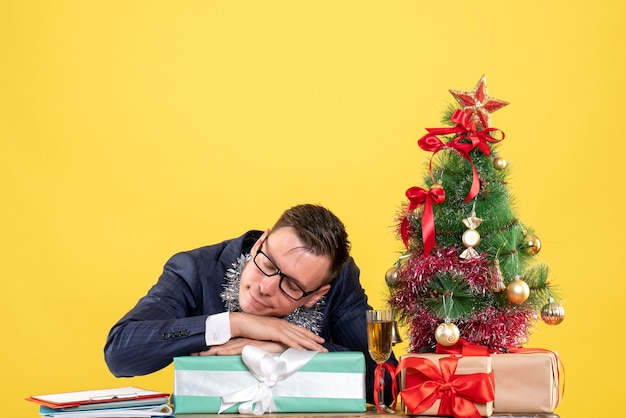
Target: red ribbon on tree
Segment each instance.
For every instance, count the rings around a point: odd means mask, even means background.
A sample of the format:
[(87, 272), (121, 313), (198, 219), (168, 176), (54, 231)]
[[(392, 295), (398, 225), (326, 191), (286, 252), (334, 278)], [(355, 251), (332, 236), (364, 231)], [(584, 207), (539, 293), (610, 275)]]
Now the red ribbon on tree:
[(464, 356), (487, 356), (491, 354), (496, 352), (496, 350), (490, 349), (486, 346), (481, 345), (470, 342), (460, 337), (456, 344), (449, 346), (443, 346), (437, 343), (435, 352), (438, 354), (460, 354)]
[(420, 187), (411, 187), (405, 192), (409, 202), (405, 215), (402, 220), (400, 227), (401, 236), (405, 246), (408, 250), (409, 236), (409, 223), (408, 216), (414, 210), (424, 204), (424, 210), (422, 216), (422, 236), (424, 248), (424, 255), (428, 256), (436, 242), (435, 233), (434, 219), (432, 207), (433, 204), (442, 204), (445, 200), (445, 192), (443, 188), (440, 184), (436, 183), (427, 191)]
[(402, 359), (398, 365), (397, 374), (403, 369), (410, 370), (416, 383), (402, 390), (400, 394), (404, 403), (411, 414), (418, 414), (430, 408), (439, 398), (440, 402), (437, 414), (445, 416), (453, 416), (457, 418), (480, 418), (481, 414), (473, 403), (485, 403), (493, 401), (495, 397), (494, 380), (493, 373), (477, 373), (461, 375), (455, 375), (459, 357), (450, 356), (439, 359), (439, 367), (429, 359), (417, 357), (407, 357)]
[[(470, 123), (469, 115), (464, 111), (456, 109), (450, 119), (456, 126), (448, 128), (427, 128), (428, 133), (418, 140), (418, 144), (423, 150), (433, 152), (433, 156), (443, 149), (451, 149), (455, 151), (470, 163), (472, 167), (473, 175), (472, 184), (464, 202), (468, 202), (478, 194), (480, 187), (479, 177), (474, 164), (469, 154), (474, 148), (479, 148), (486, 156), (490, 155), (491, 150), (488, 144), (502, 141), (505, 136), (503, 132), (495, 128), (488, 128), (478, 131), (474, 123)], [(440, 140), (437, 136), (456, 134), (458, 136), (446, 143)], [(501, 132), (501, 139), (494, 138), (491, 134), (493, 132)], [(431, 156), (430, 170), (432, 179), (432, 158)], [(468, 139), (471, 142), (460, 142), (464, 139)]]
[(396, 372), (395, 367), (387, 363), (378, 363), (374, 373), (374, 397), (375, 405), (380, 412), (387, 413), (382, 408), (380, 404), (379, 396), (379, 392), (383, 391), (385, 386), (385, 369), (392, 377), (392, 390), (393, 402), (390, 408), (395, 410), (397, 399), (397, 385), (395, 376)]

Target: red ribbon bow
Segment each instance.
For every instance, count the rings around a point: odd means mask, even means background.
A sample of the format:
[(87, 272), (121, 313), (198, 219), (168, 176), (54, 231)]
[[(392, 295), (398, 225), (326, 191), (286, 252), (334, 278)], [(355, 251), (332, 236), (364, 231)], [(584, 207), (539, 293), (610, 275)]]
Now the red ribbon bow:
[(396, 372), (406, 369), (411, 371), (416, 383), (402, 390), (400, 394), (404, 403), (411, 414), (418, 414), (429, 409), (439, 398), (440, 402), (437, 415), (452, 416), (460, 418), (480, 418), (481, 414), (473, 403), (486, 403), (494, 400), (494, 380), (493, 373), (477, 373), (461, 375), (455, 375), (456, 368), (459, 358), (454, 356), (439, 358), (439, 367), (429, 359), (417, 357), (407, 357), (401, 360)]
[(409, 200), (409, 204), (400, 226), (401, 234), (405, 246), (408, 250), (409, 232), (409, 222), (408, 217), (411, 212), (423, 204), (424, 208), (422, 216), (422, 237), (424, 245), (424, 255), (427, 256), (434, 246), (436, 241), (435, 236), (435, 232), (434, 219), (432, 207), (433, 204), (442, 204), (445, 200), (445, 191), (439, 184), (435, 184), (428, 191), (419, 187), (411, 187), (406, 191), (406, 195)]
[(385, 377), (384, 375), (386, 369), (393, 378), (392, 381), (392, 392), (393, 402), (390, 408), (395, 410), (397, 399), (397, 385), (395, 376), (396, 372), (395, 367), (387, 363), (379, 363), (376, 368), (374, 374), (374, 397), (375, 405), (380, 412), (387, 413), (382, 408), (380, 404), (379, 396), (379, 392), (383, 392), (385, 385)]
[[(470, 163), (472, 167), (473, 175), (472, 184), (464, 202), (468, 202), (478, 194), (480, 188), (479, 177), (474, 164), (469, 154), (474, 148), (479, 148), (486, 156), (490, 155), (491, 151), (488, 143), (496, 143), (502, 141), (505, 136), (503, 132), (495, 128), (488, 128), (477, 131), (475, 124), (470, 123), (469, 115), (464, 111), (456, 109), (450, 119), (457, 126), (449, 128), (427, 128), (428, 133), (418, 140), (418, 144), (423, 150), (433, 152), (433, 156), (443, 149), (451, 149), (455, 151)], [(441, 141), (437, 136), (450, 134), (456, 134), (456, 137), (447, 143)], [(501, 138), (497, 139), (490, 135), (493, 132), (501, 132)], [(461, 143), (462, 139), (470, 139), (470, 143)], [(432, 177), (432, 155), (430, 165), (431, 179)]]

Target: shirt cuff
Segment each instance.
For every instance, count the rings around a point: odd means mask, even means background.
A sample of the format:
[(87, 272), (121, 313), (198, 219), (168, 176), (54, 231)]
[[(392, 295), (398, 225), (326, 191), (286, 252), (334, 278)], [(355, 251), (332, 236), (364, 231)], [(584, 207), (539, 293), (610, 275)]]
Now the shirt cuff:
[(229, 312), (220, 313), (208, 316), (205, 323), (205, 337), (206, 345), (209, 346), (220, 345), (225, 343), (230, 340), (231, 336)]

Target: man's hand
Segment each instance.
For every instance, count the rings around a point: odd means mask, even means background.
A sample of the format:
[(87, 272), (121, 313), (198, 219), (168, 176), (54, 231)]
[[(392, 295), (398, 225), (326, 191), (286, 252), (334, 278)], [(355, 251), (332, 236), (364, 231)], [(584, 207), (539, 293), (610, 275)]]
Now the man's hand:
[(287, 347), (279, 343), (268, 341), (262, 341), (243, 338), (234, 338), (223, 344), (210, 347), (209, 349), (201, 352), (191, 353), (192, 356), (230, 355), (241, 355), (243, 348), (247, 345), (253, 345), (261, 348), (270, 353), (282, 353)]
[(283, 350), (289, 347), (302, 350), (309, 350), (323, 352), (329, 351), (322, 344), (325, 339), (304, 328), (290, 323), (283, 319), (272, 317), (259, 316), (250, 314), (232, 312), (230, 315), (230, 325), (232, 338), (241, 337), (245, 339), (279, 343), (284, 346)]

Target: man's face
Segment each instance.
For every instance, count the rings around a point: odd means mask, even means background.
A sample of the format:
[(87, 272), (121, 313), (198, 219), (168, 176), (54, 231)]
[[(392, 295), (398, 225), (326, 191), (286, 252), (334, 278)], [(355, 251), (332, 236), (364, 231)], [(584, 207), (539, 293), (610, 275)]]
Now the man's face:
[[(311, 307), (330, 289), (330, 285), (321, 285), (330, 268), (330, 257), (315, 255), (303, 247), (294, 229), (290, 227), (284, 227), (273, 231), (270, 236), (267, 230), (257, 242), (253, 248), (251, 254), (252, 259), (243, 270), (240, 284), (239, 303), (243, 312), (256, 315), (282, 317), (301, 306)], [(296, 301), (289, 297), (284, 290), (293, 295), (313, 292)], [(278, 270), (280, 274), (273, 274)]]

